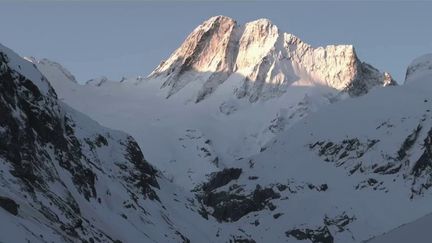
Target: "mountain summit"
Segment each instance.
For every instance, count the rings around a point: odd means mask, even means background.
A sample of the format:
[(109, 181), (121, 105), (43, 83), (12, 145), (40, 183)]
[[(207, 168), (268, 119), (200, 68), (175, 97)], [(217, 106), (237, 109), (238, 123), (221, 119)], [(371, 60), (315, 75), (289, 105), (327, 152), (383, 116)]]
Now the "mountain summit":
[(161, 86), (169, 88), (167, 95), (169, 97), (177, 92), (191, 82), (199, 82), (201, 86), (196, 95), (195, 101), (199, 102), (211, 94), (223, 83), (230, 79), (236, 80), (241, 79), (234, 93), (239, 98), (248, 97), (250, 102), (254, 102), (261, 98), (270, 98), (284, 93), (287, 87), (291, 85), (308, 86), (312, 85), (329, 87), (341, 91), (347, 91), (352, 97), (367, 93), (373, 86), (384, 86), (396, 83), (389, 74), (380, 72), (369, 64), (360, 61), (352, 45), (333, 45), (315, 48), (301, 40), (292, 34), (282, 32), (269, 19), (261, 19), (240, 25), (233, 19), (223, 16), (215, 16), (202, 23), (188, 36), (184, 42), (167, 60), (162, 62), (148, 77), (153, 78), (161, 78), (163, 82)]

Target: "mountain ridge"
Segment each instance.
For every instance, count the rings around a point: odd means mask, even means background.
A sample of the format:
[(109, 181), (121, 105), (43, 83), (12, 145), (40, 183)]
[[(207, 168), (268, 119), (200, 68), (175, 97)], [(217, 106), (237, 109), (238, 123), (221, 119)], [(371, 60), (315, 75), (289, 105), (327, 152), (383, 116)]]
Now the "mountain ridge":
[(170, 87), (166, 97), (173, 95), (190, 82), (181, 78), (186, 73), (204, 73), (209, 72), (214, 74), (204, 78), (201, 89), (199, 90), (195, 101), (199, 102), (212, 93), (219, 85), (228, 80), (230, 75), (237, 73), (244, 77), (243, 85), (237, 88), (235, 93), (238, 98), (248, 97), (251, 102), (256, 102), (267, 85), (273, 85), (276, 93), (282, 92), (285, 87), (293, 84), (304, 85), (318, 84), (331, 87), (341, 91), (346, 91), (353, 96), (362, 95), (374, 86), (396, 85), (396, 83), (388, 73), (381, 73), (370, 65), (360, 61), (352, 45), (331, 45), (324, 47), (314, 48), (291, 34), (281, 32), (269, 19), (261, 19), (241, 25), (231, 18), (224, 16), (215, 16), (206, 21), (195, 29), (177, 50), (173, 52), (169, 58), (161, 63), (149, 76), (149, 78), (162, 77), (162, 87)]
[[(145, 193), (153, 191), (160, 200), (145, 201), (142, 206), (157, 205), (155, 211), (151, 210), (148, 220), (171, 233), (165, 237), (157, 231), (150, 231), (154, 240), (162, 242), (168, 239), (175, 241), (246, 242), (363, 242), (431, 212), (432, 132), (432, 120), (430, 105), (431, 79), (430, 56), (419, 57), (408, 67), (406, 84), (397, 87), (389, 74), (380, 72), (368, 64), (360, 62), (352, 46), (312, 48), (293, 35), (283, 34), (268, 20), (260, 19), (239, 30), (234, 20), (222, 17), (215, 17), (196, 28), (179, 49), (157, 69), (159, 73), (146, 79), (138, 77), (115, 82), (104, 78), (94, 80), (85, 85), (70, 82), (69, 77), (55, 70), (56, 66), (37, 63), (58, 94), (60, 99), (104, 125), (133, 134), (146, 157), (160, 172), (160, 177), (156, 177), (157, 187), (151, 176), (159, 171), (147, 170)], [(14, 205), (0, 196), (0, 202), (14, 214)], [(129, 212), (125, 217), (132, 218), (137, 214), (115, 206), (115, 213)], [(293, 83), (286, 82), (289, 75)]]

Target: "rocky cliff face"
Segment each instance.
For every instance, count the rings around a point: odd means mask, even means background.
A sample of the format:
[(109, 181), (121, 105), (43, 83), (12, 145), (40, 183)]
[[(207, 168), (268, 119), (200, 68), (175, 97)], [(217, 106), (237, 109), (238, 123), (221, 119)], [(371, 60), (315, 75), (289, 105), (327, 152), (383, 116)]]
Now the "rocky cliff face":
[(389, 75), (381, 72), (358, 59), (353, 46), (349, 45), (333, 45), (324, 47), (314, 48), (291, 34), (282, 32), (267, 19), (261, 19), (241, 25), (237, 24), (233, 19), (223, 16), (216, 16), (206, 21), (192, 32), (181, 46), (167, 60), (163, 62), (150, 74), (150, 78), (162, 78), (162, 87), (168, 87), (167, 97), (171, 96), (191, 82), (200, 82), (201, 88), (196, 95), (196, 102), (200, 101), (215, 91), (220, 85), (235, 75), (239, 76), (242, 80), (234, 92), (238, 98), (248, 98), (252, 103), (261, 98), (273, 97), (285, 92), (286, 88), (291, 85), (316, 85), (329, 87), (341, 91), (347, 91), (352, 97), (367, 93), (373, 86), (383, 86), (396, 84)]
[[(11, 242), (120, 242), (135, 242), (139, 239), (144, 240), (170, 240), (181, 241), (186, 238), (178, 231), (173, 222), (167, 223), (162, 219), (169, 212), (160, 200), (158, 179), (163, 181), (158, 173), (144, 158), (138, 145), (133, 138), (123, 133), (107, 129), (74, 110), (57, 100), (57, 95), (47, 81), (31, 63), (24, 60), (5, 47), (0, 45), (0, 215), (2, 232), (10, 232), (10, 234), (1, 234), (0, 241)], [(111, 227), (113, 221), (119, 222), (119, 226)], [(160, 231), (166, 231), (166, 236), (162, 235)], [(147, 228), (144, 233), (140, 228)]]

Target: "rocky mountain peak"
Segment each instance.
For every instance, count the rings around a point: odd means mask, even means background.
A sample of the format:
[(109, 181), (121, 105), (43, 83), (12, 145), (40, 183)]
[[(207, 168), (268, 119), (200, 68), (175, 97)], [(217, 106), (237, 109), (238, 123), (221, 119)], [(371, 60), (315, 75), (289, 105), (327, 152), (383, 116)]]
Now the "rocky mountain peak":
[[(275, 48), (276, 43), (279, 37), (279, 32), (278, 27), (274, 25), (267, 19), (261, 19), (244, 24), (242, 28), (243, 31), (238, 43), (238, 49), (236, 61), (236, 68), (240, 70), (243, 69), (253, 69), (271, 50)], [(244, 72), (245, 76), (248, 74)]]
[(387, 72), (382, 73), (384, 74), (384, 79), (383, 86), (386, 86), (397, 85), (397, 83), (393, 78), (391, 74)]
[(167, 75), (174, 74), (178, 76), (187, 71), (192, 69), (202, 72), (210, 71), (211, 72), (219, 71), (223, 67), (218, 63), (226, 61), (226, 57), (229, 53), (229, 47), (231, 36), (236, 26), (236, 22), (230, 18), (223, 16), (217, 16), (209, 19), (195, 29), (187, 38), (184, 42), (171, 56), (167, 61), (163, 62), (152, 72), (151, 76)]
[(227, 80), (241, 80), (233, 91), (234, 95), (238, 98), (248, 98), (252, 102), (278, 96), (286, 91), (287, 87), (294, 84), (304, 86), (325, 86), (341, 91), (347, 91), (352, 97), (366, 93), (374, 86), (384, 86), (386, 76), (371, 66), (360, 61), (352, 45), (333, 45), (315, 48), (304, 42), (293, 34), (280, 32), (277, 26), (267, 19), (260, 19), (241, 25), (231, 18), (223, 16), (215, 16), (206, 21), (199, 26), (189, 35), (181, 46), (167, 60), (163, 62), (149, 75), (150, 79), (161, 79), (162, 87), (167, 89), (167, 97), (173, 95), (192, 82), (201, 87), (196, 93), (195, 101), (199, 102), (211, 94)]
[(249, 22), (244, 25), (244, 28), (243, 39), (252, 41), (250, 42), (259, 41), (266, 38), (270, 38), (276, 36), (278, 36), (279, 32), (278, 27), (272, 23), (269, 19), (262, 18), (254, 21)]
[(216, 15), (218, 16), (214, 16), (203, 22), (203, 24), (196, 28), (199, 28), (207, 24), (212, 25), (215, 23), (223, 24), (224, 23), (231, 23), (236, 22), (235, 20), (227, 16), (221, 15)]

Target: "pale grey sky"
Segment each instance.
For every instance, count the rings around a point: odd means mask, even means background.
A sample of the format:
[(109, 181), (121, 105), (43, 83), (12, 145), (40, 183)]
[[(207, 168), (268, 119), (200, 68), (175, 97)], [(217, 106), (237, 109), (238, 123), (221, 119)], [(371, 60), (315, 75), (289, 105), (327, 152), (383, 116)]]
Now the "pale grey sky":
[(105, 75), (113, 79), (119, 79), (123, 76), (146, 75), (175, 49), (196, 26), (209, 17), (216, 15), (227, 15), (242, 23), (264, 17), (269, 19), (283, 31), (293, 33), (306, 42), (316, 46), (331, 44), (354, 44), (360, 58), (384, 71), (389, 71), (399, 81), (403, 80), (406, 67), (416, 56), (432, 52), (432, 2), (398, 1), (305, 1), (273, 2), (269, 1), (253, 2), (238, 1), (234, 2), (201, 2), (197, 1), (179, 2), (103, 2), (99, 1), (87, 2), (4, 2), (0, 2), (0, 42), (25, 56), (45, 57), (61, 63), (69, 69), (79, 80), (84, 81), (97, 76)]

